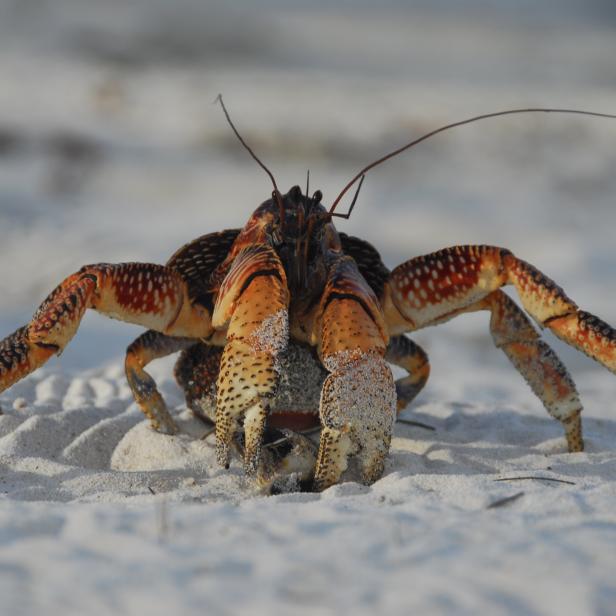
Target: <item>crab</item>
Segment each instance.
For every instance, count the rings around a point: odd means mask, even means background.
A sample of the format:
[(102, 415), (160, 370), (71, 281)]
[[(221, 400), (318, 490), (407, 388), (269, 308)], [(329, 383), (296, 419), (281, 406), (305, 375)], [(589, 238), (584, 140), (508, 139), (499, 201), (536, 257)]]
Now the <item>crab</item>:
[[(190, 408), (215, 429), (217, 463), (228, 469), (233, 450), (241, 451), (245, 473), (265, 483), (274, 473), (294, 473), (320, 491), (340, 481), (351, 459), (367, 485), (382, 476), (398, 411), (407, 407), (427, 382), (431, 366), (426, 353), (406, 335), (471, 311), (489, 311), (491, 337), (525, 379), (551, 416), (562, 423), (569, 453), (583, 451), (581, 403), (573, 381), (556, 353), (542, 340), (531, 320), (616, 373), (616, 331), (597, 317), (582, 310), (546, 275), (505, 248), (483, 245), (455, 246), (408, 260), (390, 271), (370, 242), (337, 231), (333, 217), (349, 218), (358, 194), (346, 215), (334, 211), (343, 195), (374, 166), (445, 129), (487, 117), (544, 110), (514, 110), (479, 116), (434, 130), (362, 169), (327, 210), (320, 190), (310, 195), (297, 185), (282, 195), (271, 173), (241, 138), (222, 104), (229, 123), (244, 146), (269, 175), (275, 191), (253, 213), (244, 227), (204, 235), (183, 246), (163, 265), (147, 263), (97, 264), (84, 266), (57, 286), (38, 308), (30, 322), (0, 342), (0, 393), (62, 351), (76, 332), (87, 308), (148, 329), (128, 347), (125, 362), (126, 375), (135, 399), (155, 430), (169, 435), (178, 429), (146, 367), (154, 359), (181, 351), (175, 372)], [(512, 284), (529, 316), (500, 288)], [(394, 382), (391, 364), (404, 369), (408, 374)], [(302, 432), (319, 428), (318, 447)]]

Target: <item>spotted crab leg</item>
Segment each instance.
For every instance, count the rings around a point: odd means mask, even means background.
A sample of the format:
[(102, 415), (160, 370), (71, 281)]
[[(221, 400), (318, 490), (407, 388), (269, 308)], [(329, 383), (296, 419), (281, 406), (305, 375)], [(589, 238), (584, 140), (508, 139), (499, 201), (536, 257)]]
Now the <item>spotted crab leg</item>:
[(322, 490), (337, 482), (346, 468), (349, 455), (357, 454), (363, 481), (370, 484), (381, 476), (389, 448), (396, 411), (396, 392), (391, 370), (384, 358), (387, 345), (383, 316), (375, 296), (359, 273), (352, 258), (341, 256), (331, 264), (328, 281), (320, 303), (320, 316), (317, 320), (316, 333), (320, 358), (324, 366), (329, 372), (322, 389), (320, 411), (322, 428), (314, 482), (315, 490)]
[(51, 357), (58, 352), (55, 345), (34, 344), (29, 340), (28, 327), (24, 326), (18, 329), (11, 335), (0, 341), (0, 393), (45, 363)]
[(125, 371), (128, 382), (134, 397), (144, 414), (148, 417), (153, 428), (158, 431), (167, 434), (173, 434), (177, 432), (177, 428), (153, 379), (144, 369), (146, 365), (152, 361), (195, 345), (195, 339), (183, 337), (172, 337), (153, 330), (148, 330), (129, 345), (127, 349), (125, 361)]
[(495, 346), (501, 349), (524, 378), (550, 415), (562, 423), (565, 430), (569, 451), (583, 451), (582, 431), (580, 414), (583, 409), (575, 385), (566, 368), (548, 344), (541, 340), (539, 335), (526, 315), (505, 293), (499, 290), (492, 293), (476, 304), (466, 309), (467, 311), (486, 310), (491, 311), (490, 329)]
[(252, 244), (237, 254), (219, 290), (213, 316), (213, 325), (218, 329), (227, 329), (227, 341), (222, 355), (217, 385), (216, 427), (217, 457), (219, 463), (228, 469), (230, 458), (230, 447), (243, 417), (245, 445), (244, 465), (246, 473), (253, 476), (258, 475), (262, 439), (269, 407), (269, 399), (275, 394), (279, 379), (277, 360), (287, 347), (289, 333), (288, 326), (288, 312), (289, 296), (285, 271), (275, 251), (266, 244)]
[(75, 334), (86, 309), (90, 308), (108, 316), (140, 325), (175, 336), (208, 336), (212, 331), (210, 315), (207, 309), (190, 301), (186, 283), (178, 273), (169, 268), (153, 264), (128, 263), (116, 265), (104, 264), (86, 266), (63, 281), (44, 301), (34, 315), (30, 323), (0, 342), (0, 393), (42, 365), (55, 354), (60, 354)]
[(387, 321), (391, 332), (411, 331), (443, 322), (463, 312), (485, 309), (492, 311), (491, 329), (494, 339), (529, 383), (551, 414), (564, 424), (569, 451), (581, 451), (583, 447), (580, 413), (582, 409), (574, 384), (566, 369), (553, 351), (541, 341), (519, 309), (501, 293), (493, 293), (505, 284), (513, 284), (525, 309), (541, 328), (547, 327), (562, 340), (593, 358), (611, 371), (616, 373), (616, 331), (595, 316), (581, 310), (556, 284), (534, 267), (505, 249), (487, 246), (458, 246), (413, 259), (394, 269), (384, 293), (384, 304)]
[(399, 335), (391, 338), (386, 351), (385, 360), (406, 370), (409, 374), (395, 381), (397, 397), (397, 411), (401, 411), (407, 407), (424, 387), (429, 377), (430, 371), (430, 364), (426, 352), (418, 345), (404, 335)]

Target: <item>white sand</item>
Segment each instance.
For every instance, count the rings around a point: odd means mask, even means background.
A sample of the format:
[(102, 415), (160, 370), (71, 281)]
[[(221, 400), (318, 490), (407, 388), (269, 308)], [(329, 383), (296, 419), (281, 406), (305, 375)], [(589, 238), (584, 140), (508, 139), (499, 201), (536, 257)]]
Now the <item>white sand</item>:
[[(566, 455), (562, 432), (489, 339), (487, 315), (471, 315), (413, 337), (429, 352), (434, 370), (428, 386), (405, 416), (433, 425), (435, 432), (398, 424), (385, 475), (370, 488), (349, 481), (319, 494), (259, 495), (243, 478), (237, 462), (226, 472), (214, 465), (212, 440), (201, 440), (202, 426), (185, 412), (182, 395), (171, 379), (172, 359), (155, 363), (151, 370), (183, 430), (176, 438), (152, 433), (132, 400), (122, 372), (122, 350), (140, 330), (88, 314), (76, 338), (62, 356), (0, 396), (0, 613), (5, 614), (451, 614), (613, 614), (616, 603), (616, 378), (549, 337), (572, 371), (585, 405), (586, 453)], [(221, 10), (205, 33), (179, 10), (171, 22), (161, 1), (132, 16), (98, 1), (82, 12), (83, 1), (54, 0), (30, 13), (0, 14), (0, 125), (21, 141), (0, 163), (0, 337), (26, 322), (43, 296), (65, 276), (87, 262), (137, 260), (163, 262), (181, 244), (202, 233), (240, 225), (271, 190), (263, 174), (241, 152), (211, 101), (222, 90), (237, 122), (273, 168), (283, 189), (304, 181), (306, 167), (328, 201), (363, 163), (440, 123), (495, 109), (533, 104), (581, 107), (614, 112), (613, 65), (616, 43), (610, 20), (581, 20), (587, 9), (562, 16), (528, 3), (522, 16), (501, 21), (497, 14), (352, 12), (324, 10), (255, 12), (250, 20)], [(381, 250), (388, 265), (456, 242), (505, 245), (552, 276), (583, 307), (616, 325), (616, 172), (616, 123), (587, 119), (526, 117), (470, 127), (440, 137), (368, 176), (352, 219), (338, 227), (371, 240)], [(109, 63), (100, 47), (107, 40), (91, 32), (115, 32), (111, 47), (131, 55), (157, 43), (151, 32), (194, 44), (197, 56), (140, 64)], [(67, 159), (53, 143), (56, 135), (82, 138), (96, 153), (92, 159)], [(237, 35), (234, 55), (227, 56), (217, 32)], [(571, 481), (495, 481), (524, 475)], [(498, 508), (487, 508), (505, 497), (518, 497)], [(201, 4), (183, 0), (198, 17)]]
[[(181, 435), (172, 437), (155, 434), (142, 419), (116, 366), (71, 379), (56, 370), (39, 373), (1, 397), (5, 414), (0, 417), (0, 455), (3, 501), (0, 511), (0, 585), (8, 613), (30, 613), (51, 608), (56, 613), (92, 610), (96, 613), (164, 613), (182, 606), (183, 613), (263, 613), (275, 608), (296, 613), (328, 613), (339, 608), (367, 613), (375, 609), (401, 614), (415, 611), (470, 613), (609, 613), (614, 597), (613, 567), (616, 538), (616, 423), (609, 399), (610, 375), (588, 371), (579, 382), (589, 410), (585, 419), (587, 452), (566, 455), (560, 426), (539, 409), (519, 377), (501, 368), (488, 367), (499, 351), (488, 352), (485, 363), (472, 362), (478, 373), (470, 374), (464, 351), (439, 344), (433, 351), (451, 359), (434, 369), (451, 377), (438, 379), (417, 404), (412, 417), (435, 426), (435, 432), (398, 424), (385, 476), (370, 488), (349, 481), (319, 494), (292, 494), (262, 498), (244, 481), (237, 463), (228, 473), (215, 467), (212, 440), (199, 440), (204, 428), (180, 410)], [(171, 403), (181, 400), (168, 378), (169, 362), (161, 362), (154, 372)], [(498, 483), (497, 479), (524, 476), (548, 477), (573, 483), (524, 480)], [(517, 494), (520, 498), (500, 508), (487, 509), (492, 503)], [(467, 366), (456, 375), (457, 361)]]

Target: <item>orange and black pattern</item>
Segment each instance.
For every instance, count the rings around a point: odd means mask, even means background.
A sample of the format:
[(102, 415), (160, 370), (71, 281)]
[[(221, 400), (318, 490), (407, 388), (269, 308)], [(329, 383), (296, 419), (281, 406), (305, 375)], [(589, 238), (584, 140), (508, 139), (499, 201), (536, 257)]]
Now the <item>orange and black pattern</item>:
[(428, 380), (430, 372), (430, 365), (427, 353), (418, 345), (404, 335), (391, 337), (384, 357), (387, 361), (404, 369), (408, 372), (408, 376), (402, 377), (395, 382), (397, 397), (397, 411), (401, 411), (409, 405), (424, 387)]
[(57, 347), (53, 345), (38, 344), (29, 341), (27, 327), (22, 327), (0, 342), (0, 393), (26, 376), (35, 369), (43, 364), (58, 351)]
[[(75, 334), (86, 310), (92, 308), (110, 317), (134, 323), (175, 336), (200, 337), (210, 335), (212, 331), (210, 314), (200, 306), (191, 304), (188, 298), (187, 285), (177, 273), (167, 267), (151, 264), (126, 263), (116, 265), (106, 264), (88, 265), (67, 278), (51, 292), (35, 313), (30, 323), (0, 342), (0, 392), (42, 365), (54, 354), (61, 353)], [(135, 379), (131, 386), (138, 390), (140, 384)]]
[(574, 384), (565, 367), (548, 345), (541, 341), (523, 312), (498, 289), (508, 283), (514, 286), (526, 311), (540, 326), (549, 328), (555, 335), (599, 362), (616, 373), (616, 331), (595, 316), (580, 310), (558, 285), (532, 265), (516, 257), (506, 249), (487, 246), (457, 246), (408, 261), (393, 270), (384, 298), (392, 297), (385, 311), (389, 326), (399, 331), (411, 331), (443, 322), (465, 312), (486, 309), (492, 311), (491, 328), (496, 345), (503, 350), (553, 416), (564, 424), (569, 451), (581, 451), (583, 447), (580, 416), (582, 407)]
[[(315, 471), (315, 487), (320, 490), (340, 480), (350, 455), (356, 455), (363, 480), (370, 484), (382, 474), (396, 412), (412, 401), (429, 378), (430, 366), (426, 353), (402, 334), (443, 322), (465, 312), (489, 310), (491, 335), (552, 416), (563, 424), (570, 452), (583, 450), (580, 400), (572, 379), (557, 355), (540, 337), (531, 320), (616, 373), (616, 330), (595, 316), (578, 308), (559, 286), (539, 270), (503, 248), (482, 245), (455, 246), (409, 260), (389, 272), (376, 249), (366, 241), (337, 233), (320, 204), (310, 202), (323, 235), (301, 240), (305, 246), (319, 247), (318, 238), (330, 238), (312, 271), (314, 280), (304, 280), (306, 303), (291, 297), (285, 267), (290, 267), (277, 246), (301, 239), (292, 235), (269, 239), (274, 224), (282, 234), (277, 204), (259, 207), (243, 231), (233, 229), (200, 237), (179, 249), (165, 265), (136, 263), (87, 265), (64, 280), (43, 302), (29, 323), (0, 342), (0, 393), (62, 351), (75, 334), (87, 308), (111, 317), (140, 325), (149, 330), (128, 347), (125, 364), (127, 378), (137, 402), (156, 430), (172, 434), (177, 428), (145, 366), (154, 359), (182, 350), (175, 374), (193, 411), (216, 424), (217, 456), (221, 465), (229, 465), (231, 444), (243, 442), (245, 471), (260, 476), (263, 434), (277, 394), (290, 342), (310, 345), (316, 354), (292, 346), (304, 363), (295, 369), (312, 368), (311, 403), (305, 414), (313, 418), (317, 399), (322, 433)], [(514, 287), (528, 316), (499, 288), (509, 284)], [(390, 362), (409, 372), (394, 384)], [(291, 199), (306, 204), (300, 190), (295, 188)]]

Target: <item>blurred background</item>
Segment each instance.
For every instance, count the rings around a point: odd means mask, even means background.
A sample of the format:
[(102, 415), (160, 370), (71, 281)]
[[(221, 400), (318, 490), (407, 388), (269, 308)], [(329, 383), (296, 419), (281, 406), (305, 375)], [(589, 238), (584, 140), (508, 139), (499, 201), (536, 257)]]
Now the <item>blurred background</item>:
[[(0, 336), (27, 322), (37, 305), (58, 282), (87, 262), (164, 261), (180, 246), (200, 234), (241, 225), (272, 190), (267, 178), (236, 141), (214, 99), (221, 92), (240, 131), (274, 172), (281, 190), (304, 182), (310, 168), (312, 189), (321, 188), (327, 204), (358, 169), (380, 155), (441, 124), (500, 109), (529, 106), (569, 107), (616, 113), (616, 4), (608, 0), (444, 0), (360, 2), (292, 1), (105, 0), (0, 0)], [(364, 237), (379, 248), (390, 268), (411, 257), (457, 243), (487, 243), (506, 246), (550, 275), (582, 306), (616, 325), (616, 121), (570, 116), (523, 116), (486, 121), (443, 134), (368, 174), (352, 219), (337, 226), (346, 232)], [(88, 314), (76, 339), (54, 366), (68, 370), (94, 367), (118, 359), (139, 329)], [(437, 330), (421, 331), (415, 338), (433, 354), (435, 379), (450, 347), (479, 361), (506, 362), (491, 346), (486, 315), (468, 315)], [(592, 370), (591, 361), (557, 346), (575, 370)]]

